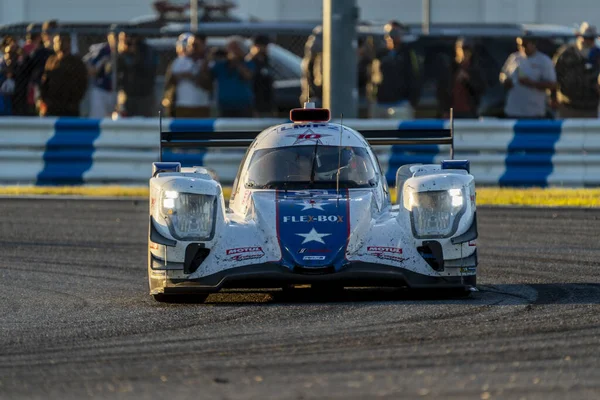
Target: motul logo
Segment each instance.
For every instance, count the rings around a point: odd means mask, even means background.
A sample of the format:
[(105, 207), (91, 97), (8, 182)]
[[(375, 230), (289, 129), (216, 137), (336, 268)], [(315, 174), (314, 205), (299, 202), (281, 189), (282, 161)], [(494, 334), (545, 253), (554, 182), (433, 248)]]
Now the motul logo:
[(294, 223), (301, 222), (305, 223), (316, 222), (335, 222), (339, 223), (343, 222), (343, 216), (339, 215), (322, 215), (312, 216), (283, 216), (283, 222), (285, 223), (290, 222)]
[(374, 247), (372, 246), (367, 248), (368, 253), (369, 252), (378, 253), (391, 253), (402, 254), (402, 250), (401, 248), (387, 247)]
[(244, 253), (257, 252), (262, 252), (262, 248), (260, 247), (246, 247), (248, 248), (244, 248), (228, 249), (226, 252), (227, 255)]

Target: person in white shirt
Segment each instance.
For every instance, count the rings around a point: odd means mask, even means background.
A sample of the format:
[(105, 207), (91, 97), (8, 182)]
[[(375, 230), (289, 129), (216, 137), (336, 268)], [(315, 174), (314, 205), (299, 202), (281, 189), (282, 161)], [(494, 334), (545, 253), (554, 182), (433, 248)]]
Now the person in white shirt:
[(200, 75), (206, 47), (206, 39), (203, 35), (181, 34), (177, 43), (178, 57), (174, 60), (167, 71), (165, 97), (162, 105), (171, 110), (171, 116), (177, 118), (207, 118), (211, 117), (210, 94), (209, 89), (205, 87), (204, 81)]
[(542, 119), (547, 117), (548, 93), (556, 88), (556, 73), (551, 58), (538, 50), (534, 38), (523, 37), (517, 39), (518, 51), (510, 55), (502, 68), (500, 75), (500, 81), (508, 91), (504, 110), (507, 118), (519, 119), (523, 118)]

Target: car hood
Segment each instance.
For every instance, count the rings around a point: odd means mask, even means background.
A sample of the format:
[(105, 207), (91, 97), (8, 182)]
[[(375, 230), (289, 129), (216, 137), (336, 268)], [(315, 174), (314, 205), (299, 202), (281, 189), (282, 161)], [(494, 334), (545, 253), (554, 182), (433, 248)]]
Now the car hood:
[[(291, 269), (302, 267), (307, 269), (314, 268), (333, 268), (337, 270), (346, 262), (346, 252), (352, 230), (356, 231), (356, 226), (352, 227), (350, 211), (356, 216), (367, 215), (366, 222), (371, 220), (370, 211), (372, 194), (368, 191), (354, 192), (351, 198), (348, 190), (344, 189), (339, 191), (331, 190), (277, 191), (275, 195), (275, 211), (273, 216), (273, 200), (269, 201), (254, 199), (255, 217), (258, 223), (266, 229), (275, 218), (275, 235), (281, 251), (281, 264)], [(355, 218), (354, 226), (363, 218)]]

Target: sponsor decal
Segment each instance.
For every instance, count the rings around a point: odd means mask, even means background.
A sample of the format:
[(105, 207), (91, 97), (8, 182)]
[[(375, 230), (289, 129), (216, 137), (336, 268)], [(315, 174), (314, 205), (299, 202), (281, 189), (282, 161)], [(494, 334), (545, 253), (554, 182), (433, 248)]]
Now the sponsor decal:
[(151, 199), (151, 208), (155, 208), (154, 207), (156, 203), (156, 199), (157, 198), (153, 197)]
[(305, 256), (304, 255), (303, 260), (316, 260), (320, 261), (325, 260), (326, 257), (324, 256)]
[(159, 245), (157, 243), (151, 242), (150, 241), (149, 247), (150, 249), (157, 250), (159, 249)]
[(476, 242), (474, 241), (469, 241), (468, 244), (468, 246), (472, 247), (476, 247)]
[(321, 138), (333, 136), (331, 135), (314, 133), (312, 130), (308, 129), (307, 131), (301, 134), (295, 135), (289, 135), (286, 137), (295, 137), (296, 139), (292, 145), (300, 144), (305, 142), (322, 144)]
[(302, 222), (300, 223), (323, 222), (333, 222), (340, 223), (344, 222), (343, 215), (309, 215), (307, 216), (283, 216), (283, 223), (289, 223), (287, 222), (295, 223)]
[(231, 260), (239, 261), (243, 260), (254, 259), (262, 258), (265, 253), (261, 247), (245, 247), (241, 248), (227, 249), (226, 254), (229, 258)]
[(331, 253), (331, 250), (327, 248), (322, 248), (318, 249), (314, 248), (313, 249), (307, 248), (301, 248), (298, 252), (299, 254), (310, 253)]
[(377, 246), (368, 246), (367, 249), (367, 253), (380, 259), (384, 260), (388, 260), (398, 262), (402, 262), (406, 260), (406, 259), (402, 257), (402, 248), (391, 247)]
[(307, 129), (314, 128), (322, 128), (334, 130), (338, 131), (340, 129), (336, 127), (329, 125), (325, 123), (312, 123), (308, 124), (295, 124), (292, 126), (282, 127), (280, 130), (281, 132), (289, 130)]
[(460, 273), (469, 274), (475, 274), (476, 272), (476, 268), (474, 267), (469, 267), (465, 268), (460, 268)]
[(402, 254), (402, 248), (388, 247), (373, 246), (369, 246), (367, 249), (368, 252), (377, 253), (389, 253)]

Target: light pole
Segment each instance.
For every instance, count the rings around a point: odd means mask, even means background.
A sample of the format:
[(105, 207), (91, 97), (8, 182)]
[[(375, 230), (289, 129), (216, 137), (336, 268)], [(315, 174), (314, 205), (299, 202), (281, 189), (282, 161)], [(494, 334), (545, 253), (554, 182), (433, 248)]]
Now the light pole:
[(356, 27), (358, 16), (358, 9), (356, 5), (356, 0), (323, 0), (323, 107), (330, 109), (332, 118), (338, 118), (342, 112), (345, 118), (356, 118), (358, 105), (357, 72), (357, 37)]

